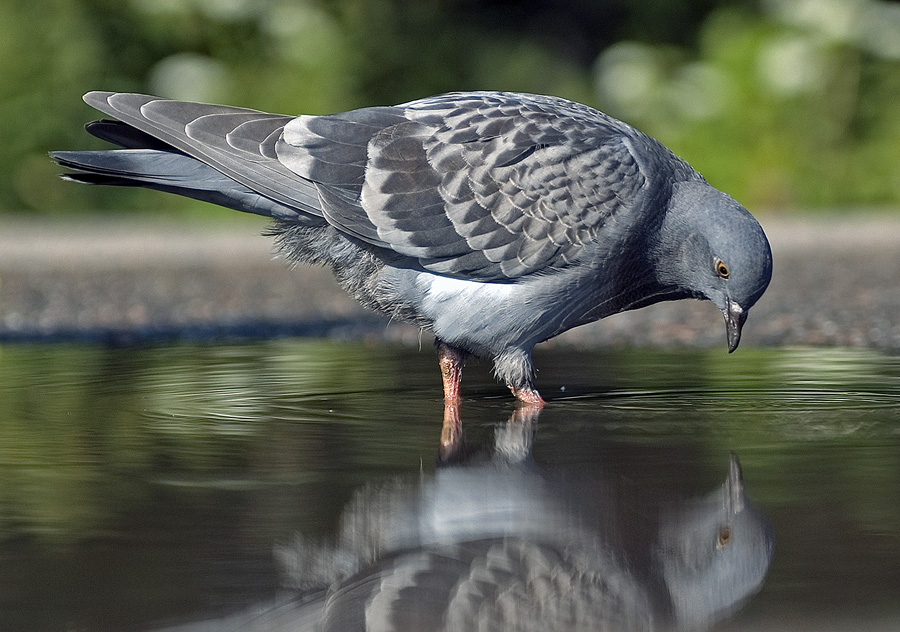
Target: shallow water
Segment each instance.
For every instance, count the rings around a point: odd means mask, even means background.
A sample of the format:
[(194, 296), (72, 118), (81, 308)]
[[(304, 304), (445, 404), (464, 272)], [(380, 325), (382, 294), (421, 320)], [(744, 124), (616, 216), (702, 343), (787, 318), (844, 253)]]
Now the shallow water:
[[(277, 595), (287, 580), (275, 551), (296, 537), (333, 539), (344, 505), (366, 484), (431, 475), (435, 468), (442, 411), (438, 371), (432, 350), (312, 340), (279, 340), (246, 344), (196, 344), (118, 348), (84, 345), (0, 346), (0, 630), (141, 630), (234, 612)], [(764, 585), (739, 613), (716, 629), (900, 630), (900, 358), (857, 349), (743, 349), (730, 356), (721, 351), (606, 351), (586, 353), (552, 347), (537, 351), (538, 384), (549, 403), (538, 419), (531, 452), (541, 467), (573, 470), (643, 490), (657, 499), (701, 496), (723, 483), (730, 453), (740, 456), (748, 495), (774, 526), (776, 552)], [(467, 447), (488, 448), (515, 408), (507, 392), (490, 378), (488, 365), (475, 363), (466, 368), (462, 414)]]

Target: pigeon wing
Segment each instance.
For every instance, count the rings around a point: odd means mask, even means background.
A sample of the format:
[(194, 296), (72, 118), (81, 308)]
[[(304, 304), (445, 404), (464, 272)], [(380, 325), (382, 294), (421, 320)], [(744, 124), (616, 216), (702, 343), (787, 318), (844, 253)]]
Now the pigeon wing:
[(340, 230), (377, 246), (417, 259), (422, 267), (441, 274), (477, 280), (509, 280), (540, 271), (564, 267), (579, 260), (586, 244), (612, 217), (633, 206), (646, 178), (631, 149), (635, 130), (588, 107), (549, 97), (500, 93), (448, 94), (392, 107), (372, 108), (323, 117), (301, 116), (287, 123), (275, 151), (283, 164), (302, 177), (316, 182), (325, 218)]

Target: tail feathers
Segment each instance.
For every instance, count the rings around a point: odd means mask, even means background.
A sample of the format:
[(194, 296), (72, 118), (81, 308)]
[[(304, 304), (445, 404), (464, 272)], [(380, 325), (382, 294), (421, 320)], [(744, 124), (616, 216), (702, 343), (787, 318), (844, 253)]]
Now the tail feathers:
[[(51, 158), (59, 164), (77, 172), (63, 175), (64, 179), (82, 183), (121, 186), (137, 186), (176, 194), (246, 212), (281, 219), (311, 224), (324, 223), (322, 219), (267, 198), (226, 176), (210, 166), (157, 141), (169, 149), (131, 149), (92, 151), (60, 151), (50, 153)], [(95, 124), (101, 127), (98, 136), (125, 147), (134, 146), (146, 147), (149, 136), (129, 126), (110, 121), (102, 121)]]
[(120, 121), (108, 120), (96, 120), (85, 125), (85, 130), (94, 136), (115, 145), (128, 149), (153, 149), (163, 151), (178, 152), (174, 147), (148, 134)]

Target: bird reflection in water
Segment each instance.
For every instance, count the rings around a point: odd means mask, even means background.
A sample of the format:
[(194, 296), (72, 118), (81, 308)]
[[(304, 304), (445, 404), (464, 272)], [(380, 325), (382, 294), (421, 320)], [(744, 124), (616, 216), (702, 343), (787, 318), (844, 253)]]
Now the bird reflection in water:
[(209, 630), (345, 632), (515, 631), (648, 630), (703, 630), (724, 619), (761, 588), (772, 558), (774, 539), (769, 521), (747, 501), (738, 459), (731, 455), (725, 484), (703, 497), (652, 505), (639, 501), (633, 487), (616, 480), (584, 480), (575, 472), (541, 472), (529, 456), (536, 412), (523, 408), (496, 432), (492, 455), (467, 453), (460, 441), (444, 457), (457, 463), (440, 466), (434, 475), (362, 487), (344, 510), (338, 545), (323, 545), (301, 537), (276, 551), (296, 596), (239, 615), (178, 628), (182, 632)]

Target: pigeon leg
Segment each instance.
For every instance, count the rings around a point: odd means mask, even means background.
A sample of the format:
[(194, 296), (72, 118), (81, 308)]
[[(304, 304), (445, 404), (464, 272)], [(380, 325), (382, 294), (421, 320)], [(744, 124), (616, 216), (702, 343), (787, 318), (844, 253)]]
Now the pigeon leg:
[(439, 340), (436, 344), (443, 383), (445, 404), (454, 404), (458, 406), (461, 398), (460, 393), (460, 386), (463, 367), (467, 354), (461, 350), (445, 343)]
[(462, 371), (466, 356), (465, 352), (440, 341), (436, 343), (443, 383), (444, 395), (444, 413), (441, 437), (441, 453), (453, 453), (461, 440), (462, 433), (459, 407), (461, 399), (460, 390)]

